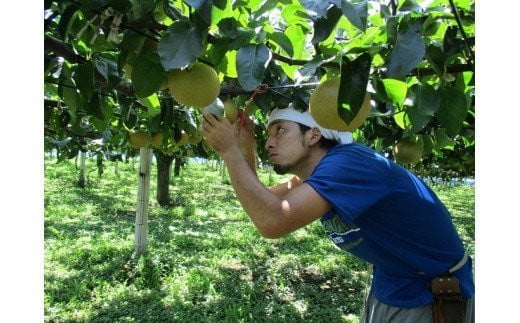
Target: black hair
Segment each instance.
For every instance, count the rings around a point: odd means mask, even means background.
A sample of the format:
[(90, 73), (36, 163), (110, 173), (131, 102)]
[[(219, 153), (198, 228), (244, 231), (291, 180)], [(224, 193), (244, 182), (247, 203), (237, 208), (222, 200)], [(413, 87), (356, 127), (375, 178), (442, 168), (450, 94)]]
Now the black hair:
[[(324, 137), (323, 134), (322, 135), (319, 142), (320, 147), (325, 149), (328, 150), (333, 147), (340, 143), (339, 142), (333, 139), (329, 139)], [(302, 134), (306, 133), (307, 131), (311, 129), (311, 127), (305, 125), (300, 123), (296, 122), (299, 126), (300, 130)]]

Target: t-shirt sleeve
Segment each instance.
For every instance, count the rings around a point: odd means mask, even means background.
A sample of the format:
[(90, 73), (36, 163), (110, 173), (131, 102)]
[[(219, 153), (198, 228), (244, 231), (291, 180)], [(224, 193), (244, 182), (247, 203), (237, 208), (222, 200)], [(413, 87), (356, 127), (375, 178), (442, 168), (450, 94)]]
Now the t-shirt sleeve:
[(387, 176), (384, 170), (384, 164), (379, 164), (373, 160), (361, 158), (348, 154), (329, 153), (320, 162), (312, 174), (305, 182), (315, 189), (318, 193), (330, 203), (332, 208), (342, 216), (347, 221), (351, 223), (360, 215), (364, 213), (388, 195), (388, 190)]

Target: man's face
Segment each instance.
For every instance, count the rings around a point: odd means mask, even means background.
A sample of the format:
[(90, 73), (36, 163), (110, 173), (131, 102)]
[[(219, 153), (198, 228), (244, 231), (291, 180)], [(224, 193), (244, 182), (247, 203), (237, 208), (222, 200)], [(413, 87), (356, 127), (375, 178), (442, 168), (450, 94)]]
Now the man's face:
[(276, 173), (281, 174), (285, 174), (289, 172), (293, 173), (309, 155), (309, 148), (307, 144), (305, 135), (301, 131), (299, 125), (295, 122), (283, 120), (276, 120), (271, 123), (268, 128), (268, 136), (265, 147), (268, 152), (269, 159)]

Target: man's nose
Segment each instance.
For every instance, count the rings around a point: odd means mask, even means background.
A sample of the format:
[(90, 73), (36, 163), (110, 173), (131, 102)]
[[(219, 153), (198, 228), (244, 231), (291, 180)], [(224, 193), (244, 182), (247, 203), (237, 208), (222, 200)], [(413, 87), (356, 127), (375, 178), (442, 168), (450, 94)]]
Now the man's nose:
[(266, 141), (265, 145), (265, 149), (273, 148), (275, 146), (275, 142), (273, 137), (269, 136)]

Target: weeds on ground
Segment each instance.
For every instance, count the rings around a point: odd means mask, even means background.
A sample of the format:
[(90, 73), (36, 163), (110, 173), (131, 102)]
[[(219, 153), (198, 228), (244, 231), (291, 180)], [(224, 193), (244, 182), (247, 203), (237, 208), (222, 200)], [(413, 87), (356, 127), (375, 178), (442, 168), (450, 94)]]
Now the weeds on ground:
[[(137, 171), (128, 163), (119, 164), (117, 175), (111, 172), (112, 165), (108, 163), (102, 176), (89, 171), (88, 185), (83, 189), (76, 185), (79, 173), (73, 162), (58, 163), (46, 158), (44, 190), (45, 285), (44, 306), (46, 322), (322, 322), (357, 322), (368, 277), (365, 264), (349, 254), (342, 253), (327, 240), (318, 222), (283, 238), (272, 240), (261, 238), (241, 208), (230, 185), (224, 183), (217, 163), (188, 163), (181, 171), (181, 177), (172, 177), (170, 189), (173, 201), (171, 207), (162, 207), (155, 202), (155, 174), (152, 174), (150, 201), (148, 253), (138, 257), (134, 252), (134, 225), (137, 200)], [(470, 250), (474, 250), (474, 191), (472, 187), (439, 187), (435, 189), (454, 215), (454, 219)], [(271, 173), (268, 168), (260, 168), (259, 175), (264, 184), (280, 181), (283, 177)]]

